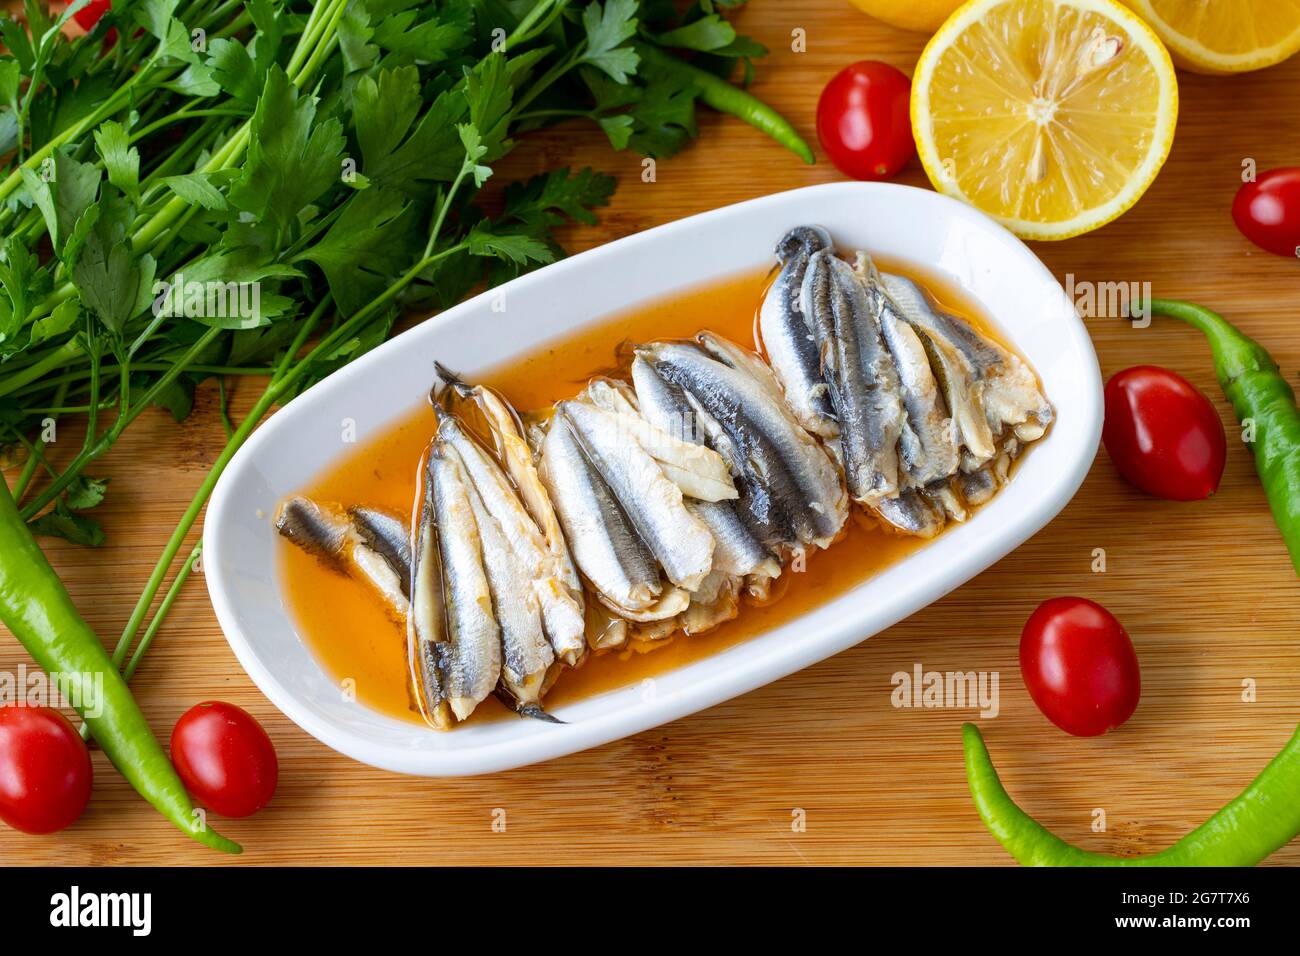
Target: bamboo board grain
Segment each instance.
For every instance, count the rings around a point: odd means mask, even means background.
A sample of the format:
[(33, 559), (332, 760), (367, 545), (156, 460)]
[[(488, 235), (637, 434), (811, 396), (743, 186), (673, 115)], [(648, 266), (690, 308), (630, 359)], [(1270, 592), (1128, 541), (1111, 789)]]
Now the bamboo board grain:
[[(1000, 864), (1009, 860), (975, 817), (962, 772), (959, 727), (970, 711), (893, 709), (891, 674), (913, 669), (998, 671), (1002, 712), (981, 725), (1012, 795), (1061, 836), (1096, 850), (1132, 852), (1163, 848), (1235, 795), (1288, 739), (1300, 713), (1299, 589), (1245, 450), (1233, 440), (1222, 490), (1208, 503), (1179, 504), (1151, 501), (1121, 483), (1103, 450), (1075, 501), (1045, 530), (977, 579), (901, 624), (818, 666), (703, 713), (598, 749), (529, 769), (465, 780), (410, 780), (361, 766), (318, 744), (275, 711), (240, 669), (219, 631), (200, 580), (188, 587), (134, 682), (145, 713), (163, 737), (186, 707), (210, 697), (238, 703), (263, 720), (281, 756), (281, 789), (267, 812), (222, 827), (247, 848), (238, 862), (189, 843), (152, 811), (97, 753), (95, 797), (84, 819), (63, 834), (37, 839), (0, 828), (0, 863), (361, 864), (569, 863)], [(1288, 377), (1300, 366), (1299, 265), (1258, 251), (1237, 234), (1228, 213), (1245, 158), (1264, 168), (1300, 162), (1300, 130), (1292, 94), (1300, 77), (1298, 58), (1273, 70), (1227, 79), (1180, 74), (1182, 113), (1170, 162), (1145, 198), (1121, 220), (1089, 236), (1035, 249), (1062, 281), (1150, 281), (1154, 294), (1195, 299), (1219, 309), (1270, 348)], [(824, 158), (810, 168), (732, 119), (701, 111), (699, 140), (644, 184), (637, 156), (611, 153), (594, 131), (569, 127), (529, 137), (495, 175), (503, 181), (562, 165), (592, 165), (618, 175), (619, 190), (597, 227), (574, 229), (566, 238), (574, 251), (690, 214), (776, 191), (840, 178)], [(144, 415), (96, 471), (114, 479), (102, 516), (111, 542), (97, 553), (50, 542), (49, 553), (87, 617), (105, 636), (118, 634), (163, 542), (224, 441), (211, 386), (183, 427), (158, 414)], [(1069, 592), (1105, 602), (1129, 628), (1143, 665), (1143, 703), (1123, 731), (1092, 741), (1069, 738), (1043, 720), (1022, 688), (1016, 658), (1020, 626), (1038, 601)], [(753, 89), (791, 118), (810, 141), (817, 93), (837, 68), (857, 58), (880, 58), (909, 71), (925, 39), (869, 20), (839, 0), (793, 3), (756, 0), (739, 17), (739, 27), (771, 48)], [(1232, 437), (1236, 428), (1217, 390), (1205, 345), (1187, 329), (1162, 322), (1140, 331), (1114, 319), (1089, 320), (1104, 375), (1146, 361), (1173, 367), (1214, 398)], [(0, 669), (13, 670), (28, 659), (12, 637), (1, 635)], [(1273, 856), (1276, 864), (1300, 864), (1300, 841)], [(236, 384), (236, 411), (249, 407), (256, 384)], [(795, 29), (806, 31), (807, 53), (789, 49)], [(1093, 573), (1094, 549), (1105, 550), (1106, 573)], [(1106, 833), (1091, 832), (1096, 809), (1105, 810)], [(1246, 679), (1257, 683), (1256, 703), (1241, 700)], [(926, 185), (915, 163), (899, 181)]]

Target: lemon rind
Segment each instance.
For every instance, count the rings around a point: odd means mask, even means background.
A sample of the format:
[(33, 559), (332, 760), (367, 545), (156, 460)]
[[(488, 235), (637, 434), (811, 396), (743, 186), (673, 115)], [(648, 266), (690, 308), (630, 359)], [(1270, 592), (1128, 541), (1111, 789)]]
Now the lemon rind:
[(1273, 45), (1238, 54), (1224, 54), (1211, 50), (1192, 37), (1178, 31), (1159, 15), (1147, 0), (1130, 0), (1134, 9), (1157, 33), (1173, 54), (1185, 61), (1187, 68), (1196, 71), (1200, 70), (1219, 75), (1253, 71), (1275, 65), (1300, 52), (1300, 25), (1289, 35)]
[[(1091, 231), (1116, 219), (1134, 205), (1151, 185), (1169, 155), (1176, 126), (1179, 102), (1176, 75), (1170, 54), (1154, 30), (1135, 13), (1111, 0), (1063, 0), (1070, 6), (1107, 16), (1121, 26), (1155, 63), (1164, 63), (1165, 69), (1156, 68), (1161, 81), (1157, 116), (1168, 116), (1157, 125), (1163, 132), (1154, 139), (1151, 148), (1122, 189), (1109, 201), (1066, 220), (1047, 223), (1006, 216), (982, 210), (1021, 238), (1052, 241), (1065, 239)], [(958, 8), (926, 45), (917, 63), (913, 78), (910, 116), (921, 165), (937, 191), (978, 208), (944, 172), (930, 124), (922, 119), (930, 114), (929, 83), (940, 56), (965, 29), (989, 11), (1013, 0), (970, 0)]]

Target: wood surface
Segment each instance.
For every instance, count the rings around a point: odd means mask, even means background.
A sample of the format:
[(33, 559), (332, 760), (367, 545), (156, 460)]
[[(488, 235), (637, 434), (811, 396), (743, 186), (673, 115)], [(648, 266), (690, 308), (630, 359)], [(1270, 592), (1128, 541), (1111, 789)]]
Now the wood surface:
[[(1002, 712), (980, 725), (1011, 794), (1060, 836), (1099, 851), (1138, 852), (1164, 848), (1238, 793), (1290, 737), (1300, 712), (1300, 637), (1297, 582), (1200, 338), (1169, 321), (1139, 331), (1116, 319), (1090, 319), (1104, 375), (1148, 361), (1176, 369), (1214, 399), (1232, 438), (1222, 489), (1206, 503), (1178, 504), (1149, 499), (1121, 482), (1103, 450), (1077, 497), (1046, 529), (996, 566), (907, 621), (815, 667), (698, 715), (588, 752), (508, 773), (463, 780), (417, 780), (367, 768), (327, 749), (279, 714), (246, 677), (221, 635), (200, 577), (187, 587), (133, 684), (160, 737), (192, 703), (217, 697), (247, 707), (269, 730), (281, 759), (280, 789), (269, 810), (219, 827), (247, 848), (238, 861), (204, 849), (177, 834), (97, 753), (94, 801), (81, 821), (63, 834), (34, 838), (0, 827), (0, 864), (527, 864), (531, 863), (1002, 864), (1010, 860), (976, 818), (962, 770), (960, 727), (970, 711), (894, 709), (890, 675), (912, 669), (997, 671)], [(1261, 252), (1238, 235), (1228, 213), (1245, 158), (1261, 169), (1300, 162), (1299, 59), (1235, 79), (1180, 74), (1182, 111), (1172, 157), (1148, 194), (1121, 220), (1088, 236), (1034, 248), (1061, 280), (1150, 282), (1155, 295), (1193, 299), (1217, 308), (1268, 347), (1290, 377), (1300, 363), (1299, 264)], [(96, 552), (47, 541), (47, 549), (81, 609), (104, 636), (119, 633), (163, 542), (224, 441), (212, 384), (182, 427), (161, 413), (145, 415), (94, 471), (113, 477), (102, 517), (110, 542)], [(618, 175), (620, 188), (597, 227), (574, 229), (566, 238), (574, 251), (728, 203), (841, 177), (823, 156), (810, 168), (738, 121), (701, 111), (699, 140), (643, 184), (637, 156), (609, 152), (598, 132), (568, 127), (529, 137), (496, 175), (502, 181), (562, 165), (592, 165)], [(1089, 741), (1067, 737), (1040, 716), (1024, 689), (1016, 662), (1020, 627), (1037, 602), (1065, 593), (1104, 601), (1128, 627), (1142, 661), (1143, 697), (1135, 717), (1119, 732)], [(857, 58), (881, 58), (909, 72), (926, 38), (874, 22), (839, 0), (791, 3), (756, 0), (738, 18), (739, 27), (771, 48), (753, 90), (788, 115), (811, 142), (817, 93), (836, 70)], [(9, 635), (0, 635), (0, 669), (12, 671), (29, 658)], [(250, 405), (258, 384), (235, 384), (236, 411)], [(1299, 840), (1274, 855), (1274, 864), (1300, 864)], [(806, 30), (807, 53), (790, 52), (791, 30)], [(927, 186), (915, 163), (899, 181)], [(1091, 832), (1095, 809), (1105, 810), (1106, 832)], [(68, 456), (78, 438), (69, 431), (56, 448)], [(1105, 549), (1106, 573), (1091, 570), (1097, 548)], [(1257, 685), (1256, 702), (1241, 699), (1246, 679)]]

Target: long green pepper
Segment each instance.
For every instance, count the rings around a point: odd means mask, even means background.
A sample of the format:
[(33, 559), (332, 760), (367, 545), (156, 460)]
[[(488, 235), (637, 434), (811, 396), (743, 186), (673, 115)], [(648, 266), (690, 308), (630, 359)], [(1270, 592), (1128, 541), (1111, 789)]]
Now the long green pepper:
[[(971, 793), (983, 822), (1004, 847), (1022, 864), (1050, 866), (1243, 866), (1256, 864), (1300, 833), (1300, 727), (1278, 755), (1243, 792), (1202, 825), (1165, 851), (1138, 857), (1117, 857), (1081, 850), (1053, 835), (1014, 803), (1002, 785), (977, 728), (969, 723), (963, 727), (966, 770)], [(1249, 431), (1257, 471), (1296, 571), (1300, 574), (1300, 414), (1294, 393), (1267, 350), (1210, 309), (1183, 301), (1155, 299), (1135, 305), (1132, 315), (1158, 314), (1176, 318), (1202, 331), (1210, 345), (1218, 380), (1241, 426)]]
[[(96, 742), (133, 787), (180, 829), (207, 846), (231, 853), (242, 852), (239, 845), (200, 823), (184, 787), (99, 638), (79, 614), (65, 588), (33, 538), (19, 512), (6, 482), (0, 477), (0, 619), (47, 673), (61, 675), (66, 681)], [(103, 682), (102, 694), (85, 682), (101, 675)]]
[(1013, 801), (1001, 783), (978, 729), (969, 723), (962, 726), (968, 784), (981, 820), (1007, 851), (1021, 864), (1036, 866), (1111, 866), (1115, 867), (1248, 866), (1256, 864), (1300, 833), (1300, 726), (1282, 750), (1245, 790), (1200, 826), (1167, 849), (1150, 855), (1119, 857), (1082, 850), (1057, 837), (1032, 818)]
[(1250, 440), (1258, 473), (1278, 527), (1281, 532), (1296, 571), (1300, 575), (1300, 414), (1293, 391), (1266, 350), (1215, 312), (1198, 305), (1182, 301), (1154, 299), (1147, 304), (1152, 313), (1176, 318), (1197, 328), (1206, 336), (1212, 351), (1217, 378), (1242, 427), (1254, 429)]

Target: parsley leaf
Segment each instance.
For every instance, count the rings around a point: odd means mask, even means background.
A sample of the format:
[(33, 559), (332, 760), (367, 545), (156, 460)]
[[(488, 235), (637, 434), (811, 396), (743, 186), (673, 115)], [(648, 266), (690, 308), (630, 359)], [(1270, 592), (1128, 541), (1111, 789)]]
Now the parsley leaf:
[(105, 121), (94, 132), (94, 138), (98, 152), (103, 160), (109, 181), (124, 192), (134, 205), (139, 199), (139, 169), (140, 157), (137, 149), (131, 147), (128, 133), (118, 122)]
[(156, 267), (154, 259), (147, 254), (134, 258), (128, 236), (131, 209), (116, 196), (101, 201), (98, 214), (72, 269), (72, 279), (80, 294), (82, 303), (94, 313), (105, 328), (114, 335), (121, 335), (127, 322), (146, 308), (153, 299), (152, 287)]
[(21, 175), (28, 192), (41, 212), (56, 252), (61, 250), (66, 237), (70, 234), (77, 219), (94, 203), (102, 175), (101, 170), (93, 164), (79, 162), (63, 151), (56, 151), (42, 167), (40, 174), (25, 166), (21, 167)]
[(437, 96), (416, 122), (421, 101), (418, 70), (414, 67), (401, 67), (393, 70), (381, 70), (377, 78), (363, 77), (356, 83), (353, 106), (357, 139), (362, 155), (361, 171), (373, 184), (392, 186), (415, 198), (430, 196), (435, 182), (450, 182), (460, 169), (463, 151), (454, 126), (464, 118), (468, 105), (464, 97), (448, 90)]
[(295, 261), (312, 260), (323, 270), (340, 311), (347, 316), (381, 293), (391, 280), (412, 264), (413, 255), (410, 250), (417, 237), (417, 223), (411, 205), (399, 190), (389, 187), (374, 187), (359, 192), (348, 201), (339, 217), (320, 241), (295, 257)]
[(286, 232), (302, 210), (339, 181), (344, 143), (340, 122), (333, 117), (317, 123), (317, 101), (312, 95), (301, 95), (277, 64), (268, 71), (266, 83), (253, 115), (247, 158), (242, 175), (231, 187), (228, 198), (233, 206), (271, 224), (280, 233)]
[(583, 61), (596, 66), (618, 83), (626, 83), (629, 75), (636, 72), (640, 58), (631, 47), (622, 45), (635, 34), (637, 27), (637, 0), (607, 0), (603, 6), (598, 2), (591, 2), (583, 12), (582, 21), (587, 39), (587, 48), (582, 57)]
[(75, 544), (98, 547), (104, 543), (106, 536), (99, 522), (92, 518), (74, 513), (60, 497), (50, 511), (27, 522), (28, 527), (34, 535), (61, 538)]

